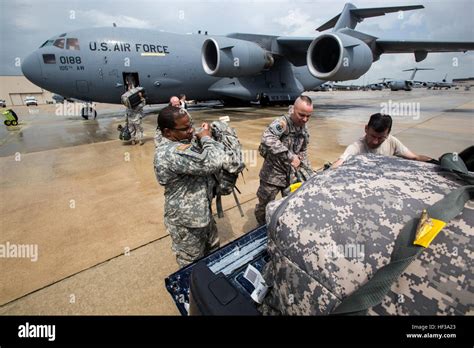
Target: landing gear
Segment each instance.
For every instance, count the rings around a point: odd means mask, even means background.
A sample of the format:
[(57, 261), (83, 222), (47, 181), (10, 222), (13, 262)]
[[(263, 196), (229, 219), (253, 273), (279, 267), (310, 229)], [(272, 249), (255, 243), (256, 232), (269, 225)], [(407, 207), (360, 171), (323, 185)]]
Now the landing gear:
[(296, 97), (293, 97), (287, 94), (283, 94), (279, 95), (278, 94), (274, 94), (270, 96), (265, 93), (260, 93), (258, 94), (257, 95), (257, 99), (261, 107), (276, 106), (286, 106), (291, 105), (295, 101)]
[(228, 97), (222, 100), (222, 101), (225, 107), (246, 107), (250, 106), (250, 102), (248, 101), (242, 100), (235, 98)]
[(270, 105), (270, 101), (269, 97), (265, 94), (262, 93), (259, 98), (260, 105), (263, 107), (269, 106)]
[(85, 105), (81, 110), (81, 116), (86, 120), (90, 119), (88, 118), (90, 117), (94, 119), (96, 119), (97, 115), (97, 113), (95, 109), (91, 104), (87, 103), (85, 103)]

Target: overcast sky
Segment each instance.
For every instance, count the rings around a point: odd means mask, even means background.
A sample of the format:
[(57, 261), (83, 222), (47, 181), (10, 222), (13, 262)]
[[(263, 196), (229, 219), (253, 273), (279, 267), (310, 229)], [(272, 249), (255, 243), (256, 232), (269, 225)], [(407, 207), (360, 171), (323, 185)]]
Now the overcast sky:
[[(21, 75), (21, 69), (15, 63), (37, 48), (47, 39), (57, 34), (71, 30), (93, 27), (111, 26), (114, 21), (119, 27), (149, 28), (184, 34), (206, 29), (210, 34), (222, 35), (233, 32), (238, 32), (293, 36), (317, 36), (316, 28), (340, 12), (346, 1), (332, 0), (288, 0), (178, 1), (90, 0), (76, 1), (0, 0), (0, 75)], [(385, 39), (474, 41), (474, 0), (399, 0), (393, 1), (353, 0), (353, 4), (360, 8), (402, 5), (424, 5), (425, 9), (405, 12), (402, 19), (396, 12), (382, 17), (370, 18), (359, 24), (355, 29)], [(427, 59), (417, 65), (412, 54), (402, 54), (382, 55), (380, 60), (373, 65), (369, 72), (356, 82), (363, 83), (374, 82), (380, 77), (409, 78), (410, 73), (401, 71), (415, 66), (435, 68), (436, 70), (419, 72), (415, 79), (439, 81), (448, 73), (448, 79), (474, 76), (474, 52), (462, 53), (441, 53), (429, 54)]]

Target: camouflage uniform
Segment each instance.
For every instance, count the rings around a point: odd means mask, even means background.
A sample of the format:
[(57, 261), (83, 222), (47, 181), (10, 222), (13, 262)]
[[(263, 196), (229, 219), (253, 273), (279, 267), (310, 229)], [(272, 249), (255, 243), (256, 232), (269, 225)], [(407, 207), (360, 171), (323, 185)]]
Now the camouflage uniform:
[(155, 172), (158, 182), (165, 187), (164, 222), (172, 239), (172, 248), (176, 255), (180, 268), (206, 255), (220, 246), (214, 219), (212, 215), (211, 206), (215, 181), (212, 175), (220, 170), (225, 156), (223, 145), (206, 136), (201, 139), (202, 148), (194, 143), (178, 142), (162, 137), (156, 149), (154, 161)]
[[(423, 208), (438, 201), (451, 191), (466, 183), (451, 174), (439, 171), (438, 167), (431, 164), (392, 157), (384, 157), (371, 154), (351, 158), (342, 167), (315, 175), (291, 196), (287, 206), (279, 212), (275, 226), (270, 225), (267, 231), (270, 260), (263, 269), (263, 276), (271, 290), (265, 299), (262, 311), (266, 314), (305, 315), (328, 315), (340, 304), (343, 299), (371, 279), (377, 270), (389, 263), (396, 239), (402, 228), (415, 217), (419, 217)], [(368, 311), (368, 315), (464, 315), (473, 313), (473, 255), (470, 246), (474, 245), (474, 206), (471, 201), (466, 204), (462, 213), (448, 223), (429, 246), (406, 268), (404, 272), (392, 285), (381, 304), (374, 306)], [(272, 216), (284, 199), (270, 203), (267, 208), (268, 222), (277, 216)]]
[(312, 168), (307, 157), (307, 148), (309, 140), (309, 134), (306, 126), (300, 127), (296, 127), (288, 114), (275, 119), (264, 132), (262, 136), (260, 148), (260, 153), (265, 159), (260, 174), (260, 184), (257, 195), (259, 201), (255, 209), (255, 215), (258, 223), (261, 225), (265, 224), (265, 209), (267, 204), (274, 199), (279, 192), (283, 190), (296, 180), (291, 178), (296, 173), (291, 165), (292, 160), (296, 155), (301, 159), (301, 167)]
[(143, 137), (143, 130), (142, 123), (143, 113), (143, 109), (146, 104), (145, 100), (141, 100), (143, 101), (133, 109), (127, 108), (126, 115), (126, 122), (128, 125), (131, 136), (131, 141), (142, 141)]
[(155, 132), (154, 140), (155, 148), (157, 148), (161, 142), (163, 138), (161, 130), (157, 127), (156, 131)]

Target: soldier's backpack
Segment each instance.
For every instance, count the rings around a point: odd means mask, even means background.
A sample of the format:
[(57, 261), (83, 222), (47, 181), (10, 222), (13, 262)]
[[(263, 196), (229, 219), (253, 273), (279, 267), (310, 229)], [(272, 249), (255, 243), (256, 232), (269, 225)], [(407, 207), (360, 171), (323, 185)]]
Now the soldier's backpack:
[(236, 190), (240, 193), (239, 189), (236, 186), (236, 181), (245, 168), (242, 152), (242, 147), (236, 133), (235, 129), (229, 126), (227, 122), (219, 121), (215, 121), (211, 123), (211, 131), (213, 139), (223, 144), (224, 146), (227, 158), (224, 162), (222, 169), (216, 176), (217, 184), (215, 188), (216, 203), (218, 215), (219, 217), (223, 217), (223, 212), (222, 207), (221, 196), (226, 195), (233, 194), (242, 217), (244, 215), (237, 197), (235, 190)]
[(125, 141), (129, 141), (131, 138), (131, 134), (129, 129), (128, 124), (124, 124), (126, 125), (124, 126), (119, 125), (117, 129), (119, 132), (119, 139)]
[(136, 87), (124, 93), (121, 97), (121, 101), (123, 105), (130, 109), (133, 109), (138, 106), (141, 102), (141, 98), (139, 94), (141, 92), (144, 98), (146, 97), (145, 95), (145, 91), (143, 87)]
[(461, 159), (448, 154), (439, 159), (441, 166), (398, 158), (370, 155), (353, 157), (336, 170), (328, 170), (313, 176), (287, 198), (270, 203), (267, 209), (269, 261), (263, 271), (263, 276), (270, 289), (261, 308), (263, 314), (306, 315), (343, 314), (398, 315), (463, 315), (473, 313), (472, 286), (474, 279), (472, 271), (474, 236), (474, 204), (465, 202), (474, 198), (474, 177), (463, 164)]

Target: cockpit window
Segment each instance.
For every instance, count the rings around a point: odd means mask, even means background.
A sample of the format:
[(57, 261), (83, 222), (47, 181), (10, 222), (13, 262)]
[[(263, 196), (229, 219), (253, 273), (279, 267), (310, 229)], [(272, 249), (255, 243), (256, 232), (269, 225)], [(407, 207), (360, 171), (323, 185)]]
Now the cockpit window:
[(66, 44), (66, 48), (69, 50), (80, 50), (79, 42), (77, 38), (67, 38)]
[(47, 40), (47, 41), (43, 43), (40, 47), (41, 48), (46, 46), (50, 46), (53, 45), (54, 40)]
[(65, 39), (63, 38), (59, 39), (58, 39), (54, 42), (54, 46), (55, 46), (62, 49), (64, 48)]
[(43, 54), (43, 60), (45, 64), (56, 64), (56, 59), (54, 54)]

